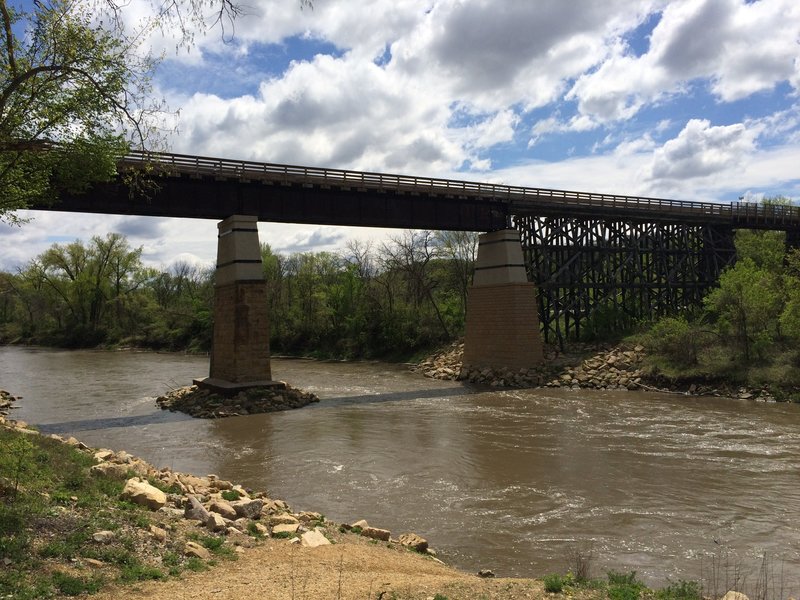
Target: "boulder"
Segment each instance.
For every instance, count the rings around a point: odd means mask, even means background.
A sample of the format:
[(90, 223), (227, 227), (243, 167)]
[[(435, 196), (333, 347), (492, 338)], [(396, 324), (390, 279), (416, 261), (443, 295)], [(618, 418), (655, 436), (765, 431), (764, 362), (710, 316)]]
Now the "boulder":
[(145, 462), (136, 458), (135, 460), (132, 460), (126, 465), (128, 469), (138, 476), (144, 478), (151, 474), (152, 467)]
[(105, 449), (101, 449), (94, 453), (95, 460), (100, 461), (105, 461), (110, 459), (115, 454), (110, 450)]
[(390, 531), (388, 530), (372, 527), (366, 527), (362, 529), (361, 535), (367, 537), (383, 541), (389, 541), (391, 536)]
[(299, 524), (280, 524), (273, 526), (272, 531), (273, 535), (280, 534), (285, 534), (287, 533), (292, 534), (296, 533), (300, 526)]
[(157, 542), (162, 543), (166, 542), (167, 538), (167, 531), (161, 528), (151, 524), (149, 527), (149, 531), (151, 535)]
[(101, 476), (119, 480), (125, 480), (128, 476), (128, 470), (127, 466), (108, 462), (105, 462), (95, 465), (90, 468), (90, 474), (94, 476)]
[(167, 501), (166, 495), (162, 491), (139, 478), (132, 478), (127, 481), (120, 498), (146, 507), (153, 511), (157, 510), (166, 505)]
[(107, 544), (113, 541), (115, 537), (114, 531), (104, 530), (96, 532), (92, 535), (92, 538), (95, 542), (103, 544)]
[(208, 518), (209, 514), (205, 507), (193, 496), (189, 496), (187, 505), (184, 512), (184, 518), (206, 522)]
[(237, 512), (231, 504), (223, 500), (216, 500), (210, 504), (209, 509), (210, 512), (216, 513), (227, 519), (232, 520), (237, 519)]
[(198, 543), (192, 541), (188, 541), (185, 545), (184, 552), (186, 556), (194, 557), (199, 558), (203, 560), (208, 560), (212, 557), (209, 551)]
[(428, 541), (413, 532), (400, 535), (399, 540), (400, 544), (420, 553), (424, 553), (428, 548)]
[(299, 525), (299, 520), (292, 515), (288, 514), (280, 514), (278, 515), (274, 515), (270, 517), (269, 522), (271, 526), (282, 525), (282, 524)]
[(206, 527), (211, 531), (216, 532), (225, 531), (228, 526), (226, 520), (220, 515), (213, 512), (208, 514), (209, 515), (205, 523)]
[(260, 518), (262, 508), (264, 504), (262, 499), (244, 499), (235, 501), (230, 504), (239, 518), (246, 518), (253, 519)]
[(308, 531), (302, 534), (300, 538), (302, 546), (312, 548), (325, 545), (330, 545), (330, 542), (319, 529), (313, 529), (315, 530)]

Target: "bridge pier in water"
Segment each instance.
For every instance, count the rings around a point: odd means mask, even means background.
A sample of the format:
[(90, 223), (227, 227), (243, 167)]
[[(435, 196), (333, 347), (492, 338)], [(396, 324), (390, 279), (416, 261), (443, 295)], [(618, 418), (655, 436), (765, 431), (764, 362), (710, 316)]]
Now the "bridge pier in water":
[(267, 288), (263, 273), (257, 227), (257, 216), (234, 215), (218, 223), (218, 252), (214, 286), (214, 320), (209, 378), (195, 380), (195, 384), (229, 396), (246, 388), (281, 386), (278, 382), (271, 381), (269, 338), (270, 329), (267, 302)]
[(514, 229), (505, 229), (480, 235), (477, 259), (472, 287), (468, 291), (463, 364), (465, 368), (483, 368), (520, 370), (534, 367), (543, 361), (543, 347), (539, 329), (538, 308), (535, 284), (528, 282), (522, 251), (519, 232)]

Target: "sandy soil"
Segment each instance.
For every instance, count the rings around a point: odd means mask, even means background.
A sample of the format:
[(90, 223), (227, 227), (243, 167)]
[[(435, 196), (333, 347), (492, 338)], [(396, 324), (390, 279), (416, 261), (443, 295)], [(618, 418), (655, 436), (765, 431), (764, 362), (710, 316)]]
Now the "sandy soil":
[(429, 600), (439, 594), (450, 600), (516, 600), (546, 597), (540, 582), (523, 579), (484, 579), (460, 572), (429, 559), (405, 550), (393, 549), (354, 539), (354, 541), (315, 548), (303, 548), (284, 540), (271, 540), (260, 546), (246, 550), (236, 561), (222, 561), (210, 570), (197, 573), (186, 572), (181, 578), (109, 589), (91, 598), (98, 600), (142, 600), (146, 599), (195, 600), (240, 600), (251, 598), (262, 600), (392, 600)]

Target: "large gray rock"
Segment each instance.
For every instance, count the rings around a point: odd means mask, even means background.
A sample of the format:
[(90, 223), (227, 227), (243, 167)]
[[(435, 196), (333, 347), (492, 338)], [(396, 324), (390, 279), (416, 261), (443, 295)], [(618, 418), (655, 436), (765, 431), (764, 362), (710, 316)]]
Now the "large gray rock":
[(259, 499), (249, 500), (251, 499), (242, 499), (244, 500), (233, 501), (230, 505), (235, 511), (237, 517), (253, 519), (260, 518), (263, 505), (264, 505), (263, 500)]
[(197, 520), (204, 523), (208, 520), (209, 513), (203, 505), (193, 496), (188, 496), (189, 503), (184, 510), (184, 518), (193, 520)]
[(120, 497), (124, 500), (128, 500), (132, 502), (146, 507), (153, 511), (157, 510), (166, 505), (167, 501), (167, 497), (161, 490), (138, 478), (132, 478), (127, 481)]
[(95, 532), (92, 537), (95, 542), (103, 544), (107, 544), (113, 541), (116, 537), (114, 531), (104, 530)]

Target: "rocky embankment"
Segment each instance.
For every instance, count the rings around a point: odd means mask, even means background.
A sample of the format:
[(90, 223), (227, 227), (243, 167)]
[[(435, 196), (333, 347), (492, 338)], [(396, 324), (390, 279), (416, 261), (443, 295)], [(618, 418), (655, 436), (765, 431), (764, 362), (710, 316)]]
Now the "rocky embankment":
[[(150, 524), (145, 532), (137, 532), (150, 537), (151, 544), (181, 546), (186, 556), (208, 560), (212, 557), (208, 549), (192, 540), (192, 532), (203, 530), (224, 538), (225, 542), (240, 552), (266, 538), (285, 539), (287, 543), (310, 547), (328, 545), (343, 534), (355, 534), (434, 557), (436, 553), (428, 547), (428, 541), (411, 531), (393, 538), (391, 531), (372, 526), (363, 520), (341, 525), (327, 520), (319, 512), (293, 511), (285, 501), (271, 498), (264, 492), (255, 492), (214, 475), (198, 476), (176, 471), (166, 467), (160, 469), (124, 451), (91, 448), (73, 437), (65, 438), (54, 434), (49, 437), (92, 456), (95, 464), (89, 468), (91, 475), (118, 480), (125, 483), (119, 499), (143, 506), (152, 511), (156, 524)], [(0, 414), (0, 426), (27, 435), (42, 435), (25, 422), (12, 420)], [(99, 544), (111, 543), (119, 532), (102, 530), (91, 533), (93, 540)], [(2, 398), (11, 397), (3, 391)]]
[[(606, 348), (584, 345), (574, 345), (565, 354), (554, 348), (546, 348), (544, 364), (534, 368), (514, 371), (509, 369), (471, 368), (462, 365), (463, 342), (458, 342), (435, 354), (415, 366), (414, 370), (420, 372), (429, 377), (440, 379), (461, 380), (498, 387), (558, 387), (608, 389), (638, 389), (642, 384), (643, 374), (640, 368), (644, 355), (644, 348), (640, 346), (629, 348), (623, 346)], [(590, 358), (580, 359), (588, 354)]]
[(0, 418), (6, 418), (10, 412), (10, 410), (14, 408), (14, 403), (19, 399), (8, 392), (4, 390), (0, 390)]
[(157, 406), (165, 410), (184, 412), (196, 418), (218, 418), (272, 412), (299, 408), (320, 401), (315, 394), (294, 388), (286, 384), (275, 387), (265, 388), (252, 388), (230, 397), (225, 397), (194, 385), (177, 388), (156, 399)]
[(414, 366), (413, 370), (432, 378), (447, 380), (461, 380), (498, 387), (526, 388), (539, 387), (610, 390), (643, 390), (703, 396), (731, 397), (770, 402), (775, 400), (768, 388), (749, 388), (704, 382), (672, 381), (657, 375), (652, 375), (645, 366), (646, 350), (642, 345), (619, 345), (610, 347), (576, 344), (561, 352), (555, 348), (545, 348), (545, 362), (536, 368), (513, 371), (508, 369), (472, 368), (462, 366), (463, 342), (457, 342), (436, 353)]

